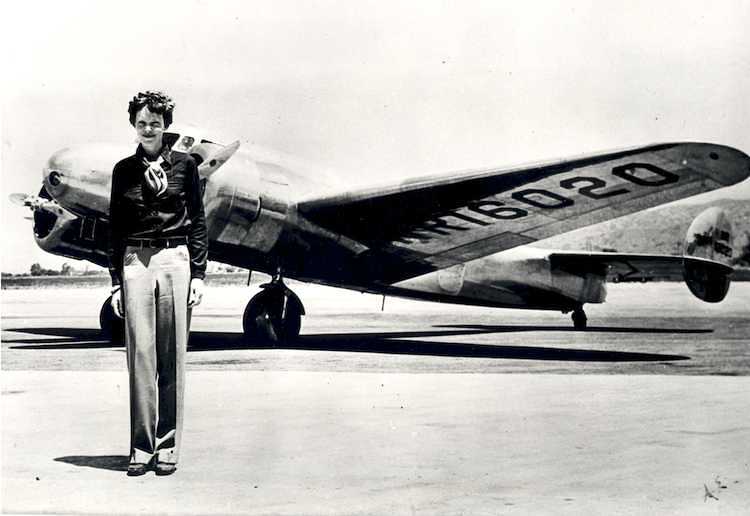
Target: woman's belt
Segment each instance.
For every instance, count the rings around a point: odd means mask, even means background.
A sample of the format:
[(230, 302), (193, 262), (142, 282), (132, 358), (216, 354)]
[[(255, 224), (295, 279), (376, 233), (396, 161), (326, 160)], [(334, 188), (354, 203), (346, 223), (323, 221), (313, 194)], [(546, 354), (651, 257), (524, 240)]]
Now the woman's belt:
[(155, 238), (140, 238), (130, 237), (125, 240), (126, 245), (143, 248), (172, 248), (181, 245), (186, 245), (189, 239), (185, 236), (179, 236), (177, 237)]

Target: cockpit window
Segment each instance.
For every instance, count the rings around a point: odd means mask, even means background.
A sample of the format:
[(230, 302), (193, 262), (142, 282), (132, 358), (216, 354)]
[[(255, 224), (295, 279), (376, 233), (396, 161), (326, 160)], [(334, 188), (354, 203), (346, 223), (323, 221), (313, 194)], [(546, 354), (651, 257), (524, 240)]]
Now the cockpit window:
[(194, 146), (196, 142), (196, 137), (183, 133), (181, 134), (173, 132), (164, 132), (164, 143), (170, 147), (174, 151), (186, 153), (190, 151)]
[(172, 132), (164, 131), (164, 143), (170, 147), (173, 151), (185, 153), (189, 153), (195, 160), (198, 165), (204, 162), (216, 149), (219, 144), (207, 139), (200, 138), (200, 133), (197, 134), (189, 129), (180, 129), (174, 128)]
[(172, 147), (173, 150), (186, 153), (192, 148), (195, 142), (195, 138), (191, 136), (187, 135), (180, 136)]
[(180, 146), (186, 149), (188, 149), (193, 146), (195, 140), (193, 137), (189, 136), (183, 136), (180, 142)]

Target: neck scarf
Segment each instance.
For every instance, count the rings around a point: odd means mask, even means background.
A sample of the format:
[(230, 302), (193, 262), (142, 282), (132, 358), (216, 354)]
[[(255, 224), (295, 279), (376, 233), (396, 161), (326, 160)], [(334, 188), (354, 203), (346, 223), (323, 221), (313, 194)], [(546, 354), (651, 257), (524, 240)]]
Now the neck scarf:
[(168, 184), (167, 178), (161, 163), (155, 162), (149, 162), (144, 158), (144, 163), (147, 167), (144, 173), (145, 181), (148, 188), (154, 193), (156, 197), (159, 197), (166, 193)]
[(146, 167), (144, 174), (145, 184), (157, 198), (162, 196), (166, 193), (168, 185), (168, 180), (165, 171), (171, 168), (168, 158), (168, 150), (165, 148), (163, 152), (157, 157), (156, 161), (150, 162), (145, 156), (141, 159)]

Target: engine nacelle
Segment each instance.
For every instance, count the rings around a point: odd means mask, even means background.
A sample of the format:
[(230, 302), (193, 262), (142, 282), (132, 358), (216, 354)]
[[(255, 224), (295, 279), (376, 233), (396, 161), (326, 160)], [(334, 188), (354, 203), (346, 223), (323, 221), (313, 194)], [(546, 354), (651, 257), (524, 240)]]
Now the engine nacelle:
[(728, 293), (732, 269), (729, 265), (733, 256), (732, 239), (732, 226), (724, 211), (719, 208), (713, 207), (705, 210), (696, 217), (687, 231), (684, 255), (704, 260), (685, 260), (683, 274), (684, 279), (689, 289), (695, 296), (704, 301), (713, 303), (722, 301)]
[(55, 200), (49, 199), (49, 196), (43, 188), (39, 197), (40, 201), (34, 209), (33, 218), (34, 224), (33, 228), (35, 241), (40, 248), (50, 253), (77, 259), (84, 259), (105, 267), (108, 263), (106, 251), (106, 241), (107, 229), (105, 225), (100, 219), (79, 217), (59, 205)]
[(491, 306), (499, 306), (563, 310), (570, 310), (583, 303), (602, 303), (606, 298), (605, 271), (582, 268), (575, 270), (560, 270), (551, 264), (549, 250), (530, 247), (518, 247), (512, 249), (398, 282), (394, 286), (423, 294), (449, 297), (458, 302), (466, 300), (476, 304), (487, 304)]

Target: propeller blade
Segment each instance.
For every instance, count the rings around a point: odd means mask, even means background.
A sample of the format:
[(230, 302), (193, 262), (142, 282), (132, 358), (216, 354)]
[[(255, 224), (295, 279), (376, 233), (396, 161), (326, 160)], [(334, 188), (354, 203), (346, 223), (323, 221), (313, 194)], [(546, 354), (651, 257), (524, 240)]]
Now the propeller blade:
[(28, 194), (22, 193), (13, 193), (9, 195), (10, 201), (17, 205), (22, 206), (30, 206), (31, 200), (28, 198), (33, 197)]
[(236, 152), (240, 145), (240, 141), (236, 141), (224, 147), (209, 157), (198, 167), (198, 171), (201, 177), (209, 177), (230, 158)]
[(27, 207), (34, 211), (42, 209), (54, 209), (57, 205), (56, 201), (44, 197), (21, 193), (13, 193), (9, 195), (10, 201), (17, 205)]

